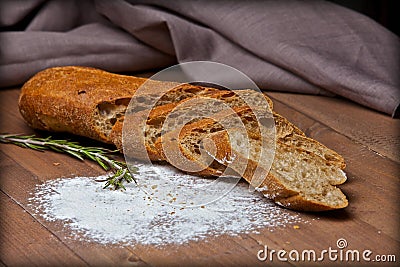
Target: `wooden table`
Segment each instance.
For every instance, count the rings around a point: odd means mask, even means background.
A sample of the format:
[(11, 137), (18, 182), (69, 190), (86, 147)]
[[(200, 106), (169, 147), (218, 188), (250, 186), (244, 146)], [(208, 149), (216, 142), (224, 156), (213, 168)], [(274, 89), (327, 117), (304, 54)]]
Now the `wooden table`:
[[(271, 265), (271, 262), (262, 262), (257, 259), (257, 253), (265, 244), (271, 249), (297, 250), (312, 249), (319, 251), (330, 248), (337, 249), (336, 242), (339, 238), (346, 238), (349, 249), (362, 251), (368, 249), (373, 252), (371, 258), (378, 254), (386, 255), (393, 254), (400, 262), (399, 245), (399, 181), (400, 121), (368, 109), (343, 99), (282, 93), (271, 93), (275, 106), (275, 110), (296, 124), (310, 136), (341, 153), (346, 158), (348, 181), (341, 187), (348, 197), (350, 204), (348, 208), (338, 211), (314, 214), (305, 212), (300, 216), (311, 223), (300, 224), (298, 229), (291, 227), (261, 230), (259, 234), (243, 234), (234, 237), (230, 236), (210, 237), (207, 241), (193, 242), (179, 246), (169, 245), (163, 248), (140, 245), (133, 247), (122, 247), (77, 241), (67, 238), (62, 224), (43, 220), (32, 215), (28, 206), (29, 193), (33, 191), (36, 185), (52, 179), (77, 175), (97, 175), (102, 173), (98, 166), (90, 162), (81, 162), (65, 155), (49, 152), (41, 153), (11, 145), (0, 144), (1, 192), (0, 242), (1, 246), (0, 266), (45, 265), (54, 266), (63, 265), (76, 266), (80, 265), (103, 266), (107, 265), (130, 266), (153, 265), (185, 265), (264, 266)], [(19, 89), (1, 90), (0, 95), (1, 120), (0, 132), (31, 134), (33, 132), (23, 121), (18, 111), (17, 104)], [(310, 262), (279, 262), (275, 257), (274, 264), (289, 265), (310, 265)], [(332, 262), (326, 257), (324, 262), (330, 266), (334, 263), (340, 265), (344, 262)], [(375, 263), (376, 266), (393, 265), (393, 263)], [(55, 167), (54, 162), (62, 163)]]

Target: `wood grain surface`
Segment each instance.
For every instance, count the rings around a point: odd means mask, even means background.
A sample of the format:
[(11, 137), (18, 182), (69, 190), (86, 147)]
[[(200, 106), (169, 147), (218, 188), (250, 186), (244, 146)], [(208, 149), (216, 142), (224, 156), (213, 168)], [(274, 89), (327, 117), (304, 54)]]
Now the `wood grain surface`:
[[(362, 251), (368, 249), (372, 251), (372, 258), (376, 255), (395, 255), (397, 262), (400, 261), (399, 206), (399, 181), (400, 159), (399, 155), (400, 141), (399, 136), (400, 122), (396, 120), (343, 99), (282, 93), (270, 93), (275, 105), (275, 110), (296, 124), (310, 136), (342, 154), (346, 160), (348, 181), (341, 187), (348, 197), (350, 205), (345, 210), (321, 213), (300, 213), (300, 217), (309, 222), (298, 224), (299, 228), (290, 226), (271, 229), (262, 229), (259, 234), (242, 234), (235, 236), (208, 237), (206, 240), (179, 245), (167, 245), (161, 248), (147, 245), (140, 245), (124, 247), (76, 240), (70, 237), (70, 231), (60, 222), (49, 222), (33, 214), (28, 198), (38, 184), (60, 177), (70, 177), (75, 175), (88, 176), (101, 174), (102, 170), (95, 164), (90, 162), (82, 162), (65, 155), (49, 152), (42, 153), (6, 144), (0, 144), (0, 202), (0, 266), (187, 266), (268, 266), (272, 265), (297, 266), (344, 265), (339, 261), (331, 261), (326, 257), (323, 262), (280, 262), (275, 257), (274, 262), (262, 262), (257, 259), (257, 254), (265, 245), (274, 250), (283, 249), (287, 251), (311, 249), (321, 251), (330, 247), (336, 249), (336, 242), (340, 237), (347, 240), (348, 248)], [(17, 109), (19, 88), (0, 91), (0, 132), (29, 134), (34, 133), (24, 122)], [(394, 262), (368, 262), (376, 266), (393, 266)], [(354, 266), (366, 263), (362, 261), (345, 263)], [(67, 136), (82, 142), (89, 141), (78, 137)]]

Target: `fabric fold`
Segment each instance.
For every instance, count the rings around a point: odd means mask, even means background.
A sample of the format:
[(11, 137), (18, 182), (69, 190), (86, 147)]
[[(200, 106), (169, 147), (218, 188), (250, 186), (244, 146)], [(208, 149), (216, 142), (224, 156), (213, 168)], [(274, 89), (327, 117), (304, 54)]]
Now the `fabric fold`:
[(10, 1), (2, 2), (0, 26), (4, 28), (0, 34), (1, 42), (0, 87), (20, 85), (37, 72), (48, 67), (67, 65), (82, 65), (95, 67), (114, 72), (143, 71), (167, 67), (176, 63), (198, 60), (207, 60), (223, 63), (238, 69), (250, 77), (261, 89), (323, 95), (339, 95), (366, 106), (394, 116), (400, 102), (400, 40), (397, 36), (366, 16), (326, 1), (203, 1), (188, 0), (166, 1), (157, 0), (77, 1), (47, 1)]

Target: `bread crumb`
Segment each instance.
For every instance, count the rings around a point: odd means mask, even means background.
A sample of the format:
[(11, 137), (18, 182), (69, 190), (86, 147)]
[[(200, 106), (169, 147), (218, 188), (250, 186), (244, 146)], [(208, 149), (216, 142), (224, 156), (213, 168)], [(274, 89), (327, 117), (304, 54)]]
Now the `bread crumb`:
[(53, 162), (54, 167), (55, 166), (59, 166), (61, 164), (58, 162)]

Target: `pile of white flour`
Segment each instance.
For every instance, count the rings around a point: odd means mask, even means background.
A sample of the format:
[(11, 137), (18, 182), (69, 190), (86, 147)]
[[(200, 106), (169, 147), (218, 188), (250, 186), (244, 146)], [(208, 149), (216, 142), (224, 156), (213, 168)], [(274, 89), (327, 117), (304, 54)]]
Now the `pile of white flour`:
[[(103, 189), (104, 184), (94, 181), (103, 177), (75, 177), (73, 178), (62, 178), (50, 181), (38, 186), (30, 199), (30, 204), (33, 208), (36, 215), (50, 221), (61, 221), (78, 237), (105, 244), (133, 245), (138, 243), (143, 244), (161, 245), (171, 243), (180, 244), (193, 240), (198, 240), (213, 236), (224, 234), (235, 235), (242, 233), (256, 233), (257, 229), (283, 227), (287, 225), (303, 222), (297, 213), (286, 210), (277, 206), (265, 198), (259, 192), (250, 192), (246, 184), (240, 183), (231, 191), (220, 199), (212, 203), (196, 207), (173, 206), (157, 201), (151, 194), (147, 194), (134, 183), (126, 185), (126, 191)], [(137, 175), (163, 175), (175, 179), (179, 178), (180, 182), (189, 186), (194, 182), (205, 185), (212, 180), (182, 174), (167, 166), (158, 166), (157, 173), (152, 174), (148, 165), (138, 165), (139, 170)], [(171, 194), (171, 203), (175, 198)]]

